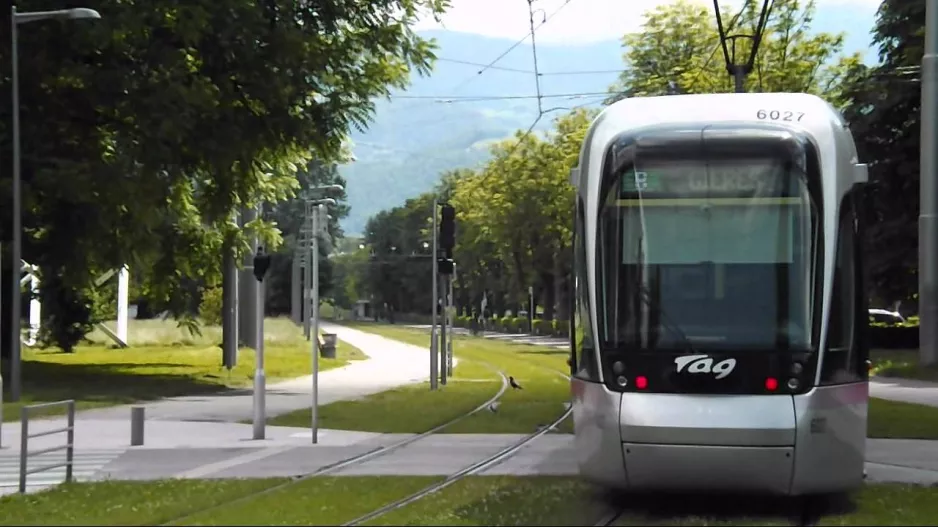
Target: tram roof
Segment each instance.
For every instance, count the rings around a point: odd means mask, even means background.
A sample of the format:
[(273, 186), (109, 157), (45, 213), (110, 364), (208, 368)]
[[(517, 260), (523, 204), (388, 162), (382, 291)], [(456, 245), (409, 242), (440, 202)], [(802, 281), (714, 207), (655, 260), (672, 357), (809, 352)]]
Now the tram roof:
[(842, 115), (830, 104), (818, 96), (801, 93), (720, 93), (716, 94), (699, 94), (640, 97), (623, 99), (607, 107), (594, 123), (594, 127), (612, 127), (621, 131), (649, 126), (676, 123), (755, 122), (759, 121), (792, 126), (805, 129), (812, 134), (832, 133), (831, 124), (846, 128)]

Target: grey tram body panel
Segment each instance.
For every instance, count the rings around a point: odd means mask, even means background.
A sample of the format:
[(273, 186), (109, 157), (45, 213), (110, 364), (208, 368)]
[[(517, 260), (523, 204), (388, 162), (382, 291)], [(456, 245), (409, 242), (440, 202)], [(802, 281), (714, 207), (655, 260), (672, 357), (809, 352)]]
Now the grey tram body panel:
[[(633, 491), (716, 491), (795, 495), (849, 491), (863, 484), (869, 391), (865, 341), (865, 298), (858, 277), (862, 264), (855, 242), (863, 230), (852, 200), (866, 182), (866, 166), (859, 163), (853, 139), (839, 114), (820, 98), (803, 94), (713, 94), (625, 99), (610, 106), (591, 124), (570, 181), (577, 189), (575, 280), (572, 333), (575, 452), (582, 477), (603, 486)], [(775, 195), (753, 176), (720, 176), (715, 166), (773, 154), (792, 175)], [(744, 301), (767, 308), (727, 307), (733, 313), (699, 313), (694, 306), (718, 305), (740, 294), (738, 283), (765, 275), (776, 282), (761, 305), (759, 289)], [(748, 254), (731, 246), (734, 224), (720, 217), (717, 208), (725, 205), (751, 229), (762, 228), (779, 239), (776, 243), (750, 235)], [(680, 181), (681, 171), (667, 165), (696, 167), (697, 158), (707, 175), (704, 186)], [(708, 224), (682, 238), (681, 228), (695, 218)], [(678, 272), (692, 277), (679, 292), (669, 285)], [(728, 328), (725, 336), (698, 320), (714, 320)], [(688, 253), (719, 254), (710, 262), (698, 263)], [(733, 316), (752, 316), (754, 329), (733, 322)], [(714, 188), (728, 193), (715, 198), (708, 193)], [(691, 292), (698, 287), (705, 291), (698, 299)]]

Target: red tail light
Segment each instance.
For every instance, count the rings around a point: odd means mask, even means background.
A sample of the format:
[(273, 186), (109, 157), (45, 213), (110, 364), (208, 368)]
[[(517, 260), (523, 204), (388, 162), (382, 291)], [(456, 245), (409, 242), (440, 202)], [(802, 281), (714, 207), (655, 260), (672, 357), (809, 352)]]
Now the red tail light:
[(777, 379), (771, 377), (766, 379), (765, 384), (765, 388), (770, 391), (775, 391), (778, 387), (778, 383)]
[(646, 377), (644, 376), (640, 376), (636, 377), (635, 382), (636, 388), (642, 390), (647, 388), (648, 382)]

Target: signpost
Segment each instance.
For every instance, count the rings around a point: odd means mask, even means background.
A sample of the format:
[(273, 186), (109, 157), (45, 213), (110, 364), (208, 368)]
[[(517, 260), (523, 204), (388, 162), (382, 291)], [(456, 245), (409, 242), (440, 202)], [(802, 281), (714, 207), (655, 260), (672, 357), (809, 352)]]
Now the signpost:
[(270, 265), (270, 256), (265, 253), (263, 247), (259, 245), (253, 260), (253, 274), (257, 281), (255, 285), (257, 300), (255, 316), (255, 321), (257, 330), (255, 334), (255, 351), (256, 363), (254, 381), (254, 409), (253, 436), (255, 440), (265, 439), (265, 424), (266, 420), (265, 395), (266, 389), (264, 365), (264, 307), (265, 301), (263, 280)]

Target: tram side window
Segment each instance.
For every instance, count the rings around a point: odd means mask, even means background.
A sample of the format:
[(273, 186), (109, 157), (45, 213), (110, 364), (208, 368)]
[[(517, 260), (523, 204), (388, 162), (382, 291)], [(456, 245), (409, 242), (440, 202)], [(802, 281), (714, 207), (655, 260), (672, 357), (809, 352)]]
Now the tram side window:
[(857, 326), (857, 296), (856, 257), (856, 213), (852, 199), (845, 199), (839, 227), (836, 258), (826, 350), (822, 366), (821, 383), (828, 385), (860, 381), (861, 344), (858, 339)]
[(586, 380), (597, 380), (599, 369), (596, 361), (594, 341), (590, 315), (587, 276), (587, 256), (584, 215), (582, 205), (578, 200), (574, 240), (574, 298), (575, 304), (573, 312), (574, 320), (571, 329), (573, 333), (574, 356), (578, 359), (575, 375)]

